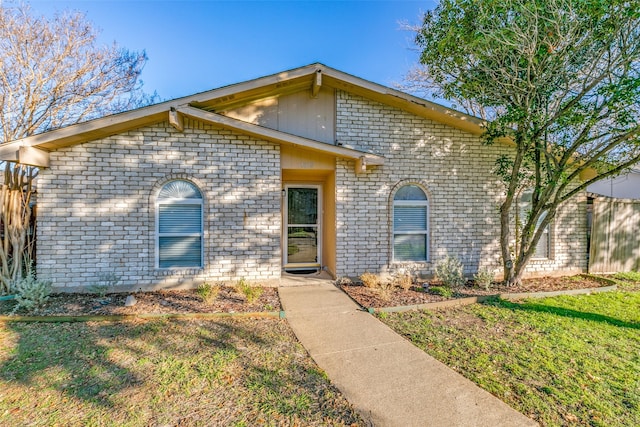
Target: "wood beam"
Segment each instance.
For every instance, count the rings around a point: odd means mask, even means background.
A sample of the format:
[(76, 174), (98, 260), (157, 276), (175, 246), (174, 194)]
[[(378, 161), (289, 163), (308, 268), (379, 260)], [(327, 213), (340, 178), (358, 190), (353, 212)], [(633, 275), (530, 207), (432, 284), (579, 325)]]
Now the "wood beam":
[(17, 162), (18, 160), (19, 145), (13, 142), (10, 142), (5, 144), (0, 145), (0, 161)]
[(48, 168), (50, 165), (50, 157), (49, 152), (43, 150), (35, 147), (23, 147), (25, 146), (19, 148), (18, 155), (18, 163), (43, 168)]
[(50, 163), (49, 152), (35, 147), (23, 146), (19, 146), (13, 142), (0, 146), (0, 161), (4, 161), (24, 164), (44, 168), (49, 167)]
[(173, 107), (171, 107), (169, 111), (169, 121), (170, 125), (180, 132), (184, 132), (184, 124), (182, 115)]
[(363, 156), (355, 160), (355, 173), (357, 174), (361, 174), (366, 172), (367, 168), (367, 158)]
[(312, 85), (312, 97), (316, 99), (318, 95), (322, 85), (322, 72), (321, 70), (317, 70), (314, 77)]

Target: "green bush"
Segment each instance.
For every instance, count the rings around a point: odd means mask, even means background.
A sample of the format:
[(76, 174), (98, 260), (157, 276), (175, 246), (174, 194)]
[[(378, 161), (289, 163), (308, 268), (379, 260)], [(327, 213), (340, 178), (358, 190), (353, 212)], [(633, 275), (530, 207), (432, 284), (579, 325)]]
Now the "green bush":
[(245, 278), (241, 278), (236, 285), (236, 290), (245, 296), (248, 303), (253, 303), (262, 295), (263, 291), (262, 287), (252, 286)]
[(47, 281), (38, 280), (35, 276), (33, 269), (29, 269), (27, 275), (14, 283), (13, 290), (16, 295), (15, 299), (16, 305), (13, 310), (14, 313), (21, 309), (31, 312), (36, 310), (44, 305), (48, 299), (51, 292), (51, 282)]
[(450, 298), (454, 295), (452, 289), (446, 286), (432, 286), (430, 287), (429, 288), (429, 292), (433, 294), (441, 296), (446, 298)]
[(213, 303), (216, 299), (220, 291), (220, 286), (211, 284), (207, 282), (200, 284), (196, 290), (196, 292), (200, 298), (205, 304), (209, 304)]
[(437, 277), (445, 286), (452, 287), (458, 287), (463, 285), (466, 281), (463, 274), (463, 266), (460, 260), (456, 257), (450, 256), (446, 256), (445, 258), (440, 260), (435, 266), (435, 272)]
[(494, 272), (488, 268), (482, 266), (477, 272), (474, 276), (474, 280), (477, 285), (482, 287), (486, 290), (489, 290), (494, 279)]

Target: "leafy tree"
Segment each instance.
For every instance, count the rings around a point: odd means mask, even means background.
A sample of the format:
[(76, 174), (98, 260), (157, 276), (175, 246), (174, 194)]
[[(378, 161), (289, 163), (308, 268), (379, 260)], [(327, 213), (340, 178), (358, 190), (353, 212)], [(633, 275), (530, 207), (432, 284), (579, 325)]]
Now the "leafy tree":
[[(510, 284), (518, 283), (546, 226), (553, 220), (559, 207), (593, 182), (620, 173), (640, 160), (639, 118), (640, 108), (640, 2), (634, 0), (443, 0), (436, 9), (427, 13), (417, 32), (416, 40), (421, 52), (419, 70), (412, 76), (437, 96), (450, 100), (488, 119), (483, 139), (488, 145), (505, 138), (514, 143), (513, 153), (496, 159), (496, 170), (504, 185), (504, 198), (500, 206), (501, 234), (500, 242), (505, 281)], [(524, 189), (532, 192), (530, 209), (515, 239), (512, 235), (512, 221), (517, 198)], [(597, 176), (581, 180), (590, 174), (586, 171), (597, 171)]]
[[(147, 59), (145, 52), (131, 52), (116, 45), (102, 46), (97, 45), (97, 33), (83, 15), (78, 13), (60, 14), (51, 19), (33, 15), (27, 7), (6, 7), (0, 1), (0, 144), (35, 134), (146, 104), (156, 98), (142, 93), (140, 74)], [(31, 201), (37, 169), (24, 165), (5, 163), (0, 166), (4, 179), (0, 192), (0, 216), (2, 235), (0, 246), (0, 293), (9, 291), (11, 286), (25, 271), (24, 255), (32, 256), (28, 230), (31, 219)]]

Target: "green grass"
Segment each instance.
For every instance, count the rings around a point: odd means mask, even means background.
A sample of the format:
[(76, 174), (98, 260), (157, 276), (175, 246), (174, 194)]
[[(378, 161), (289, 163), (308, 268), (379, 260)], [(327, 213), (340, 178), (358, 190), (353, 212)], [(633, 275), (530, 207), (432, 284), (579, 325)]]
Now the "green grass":
[(640, 272), (634, 271), (629, 272), (621, 272), (613, 274), (614, 275), (604, 276), (615, 281), (619, 289), (623, 290), (632, 291), (640, 291)]
[(0, 323), (0, 425), (125, 426), (172, 425), (190, 426), (317, 425), (362, 425), (361, 421), (352, 408), (311, 360), (296, 340), (286, 323), (280, 320), (225, 319), (213, 321), (162, 321), (107, 323), (68, 323), (56, 324)]
[(517, 303), (500, 300), (437, 312), (412, 312), (386, 315), (383, 321), (427, 352), (544, 426), (640, 426), (640, 292), (611, 292), (584, 296), (550, 298)]

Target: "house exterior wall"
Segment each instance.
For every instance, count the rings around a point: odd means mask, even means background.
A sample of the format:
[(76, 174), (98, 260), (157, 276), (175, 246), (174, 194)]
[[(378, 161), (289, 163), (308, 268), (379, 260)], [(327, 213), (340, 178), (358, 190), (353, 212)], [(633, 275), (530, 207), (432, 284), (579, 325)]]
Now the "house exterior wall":
[[(341, 91), (337, 93), (336, 140), (344, 146), (385, 156), (385, 166), (371, 168), (366, 173), (355, 175), (353, 162), (338, 159), (336, 171), (337, 211), (337, 275), (354, 277), (366, 272), (389, 273), (408, 264), (392, 263), (392, 202), (394, 193), (402, 184), (417, 183), (425, 190), (429, 200), (429, 261), (412, 265), (423, 274), (432, 275), (435, 262), (449, 254), (461, 258), (467, 274), (473, 274), (481, 265), (499, 272), (501, 263), (499, 240), (500, 228), (498, 209), (501, 199), (501, 185), (493, 171), (496, 157), (506, 149), (498, 144), (486, 147), (477, 136)], [(526, 271), (529, 276), (586, 271), (586, 199), (582, 196), (577, 202), (565, 205), (553, 223), (551, 259), (532, 261)]]
[(615, 177), (602, 180), (595, 183), (587, 187), (587, 191), (593, 193), (609, 197), (624, 199), (640, 199), (640, 170), (635, 170), (635, 169)]
[[(273, 143), (185, 119), (185, 132), (177, 132), (167, 122), (50, 152), (51, 168), (41, 170), (38, 187), (38, 275), (52, 281), (57, 290), (74, 290), (113, 285), (122, 290), (190, 287), (202, 281), (233, 281), (243, 277), (266, 284), (279, 282), (282, 265), (281, 228), (282, 177), (318, 181), (318, 171), (302, 170), (308, 165), (286, 150)], [(429, 261), (410, 265), (426, 276), (433, 273), (434, 264), (448, 254), (460, 257), (469, 276), (483, 266), (500, 271), (499, 224), (498, 209), (502, 196), (501, 185), (493, 171), (496, 157), (508, 149), (500, 145), (484, 146), (478, 136), (342, 91), (336, 91), (335, 137), (338, 144), (385, 157), (385, 164), (357, 174), (353, 160), (312, 158), (326, 166), (321, 182), (331, 202), (324, 207), (336, 207), (324, 217), (336, 226), (326, 225), (334, 252), (322, 255), (335, 276), (358, 276), (364, 272), (389, 273), (408, 264), (392, 262), (392, 197), (403, 184), (418, 184), (425, 190), (429, 203)], [(156, 267), (156, 196), (162, 186), (173, 178), (190, 180), (203, 192), (204, 268), (163, 270)], [(582, 194), (577, 200), (564, 205), (551, 226), (551, 258), (531, 261), (527, 271), (528, 276), (586, 272), (586, 197)]]
[[(184, 133), (178, 132), (165, 123), (62, 149), (51, 153), (51, 168), (42, 170), (39, 178), (37, 267), (39, 276), (51, 280), (58, 290), (75, 290), (96, 285), (132, 289), (187, 287), (206, 280), (235, 280), (241, 277), (266, 281), (280, 278), (281, 260), (280, 236), (281, 224), (281, 200), (280, 157), (278, 145), (186, 120)], [(155, 198), (162, 185), (173, 179), (186, 179), (196, 184), (203, 194), (204, 269), (163, 270), (156, 268), (156, 237)]]

